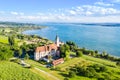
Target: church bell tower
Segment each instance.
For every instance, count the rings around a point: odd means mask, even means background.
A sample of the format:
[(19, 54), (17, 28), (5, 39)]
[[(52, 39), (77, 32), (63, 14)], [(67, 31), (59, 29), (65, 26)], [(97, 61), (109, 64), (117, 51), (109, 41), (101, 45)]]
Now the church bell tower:
[(58, 48), (60, 45), (59, 38), (56, 34), (55, 43), (57, 46)]

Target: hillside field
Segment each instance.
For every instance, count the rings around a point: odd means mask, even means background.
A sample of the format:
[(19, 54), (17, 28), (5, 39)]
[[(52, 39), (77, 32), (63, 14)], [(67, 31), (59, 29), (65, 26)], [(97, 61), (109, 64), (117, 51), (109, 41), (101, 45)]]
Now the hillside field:
[(1, 61), (0, 64), (0, 80), (46, 80), (44, 79), (40, 76), (37, 74), (26, 68), (24, 68), (20, 65), (19, 65), (16, 63), (5, 61)]
[[(8, 37), (1, 35), (0, 36), (0, 43), (3, 43), (8, 44)], [(16, 43), (21, 40), (18, 39), (15, 39), (15, 43)]]

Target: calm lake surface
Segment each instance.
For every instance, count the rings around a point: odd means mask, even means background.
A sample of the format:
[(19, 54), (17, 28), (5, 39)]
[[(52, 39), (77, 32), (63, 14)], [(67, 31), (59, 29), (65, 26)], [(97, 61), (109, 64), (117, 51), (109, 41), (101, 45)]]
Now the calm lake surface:
[(35, 34), (49, 39), (53, 41), (55, 40), (56, 33), (60, 38), (60, 40), (64, 42), (67, 41), (72, 41), (76, 42), (76, 45), (77, 43), (79, 47), (84, 47), (88, 49), (91, 49), (101, 51), (99, 52), (105, 51), (112, 55), (117, 56), (119, 56), (120, 58), (120, 27), (110, 27), (95, 25), (88, 25), (74, 24), (52, 23), (43, 23), (45, 24), (41, 24), (39, 25), (47, 26), (49, 27), (39, 30), (31, 30), (25, 31), (22, 33), (27, 34)]

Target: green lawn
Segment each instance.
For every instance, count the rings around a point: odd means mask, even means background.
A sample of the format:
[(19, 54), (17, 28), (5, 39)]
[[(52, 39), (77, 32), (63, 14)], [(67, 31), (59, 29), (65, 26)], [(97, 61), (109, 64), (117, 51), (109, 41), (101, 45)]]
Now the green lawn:
[[(27, 60), (24, 62), (26, 62), (34, 67), (36, 67), (40, 69), (45, 71), (46, 72), (47, 72), (52, 75), (59, 78), (61, 80), (63, 80), (65, 78), (61, 75), (59, 74), (62, 72), (51, 70), (48, 68), (47, 68), (41, 64), (35, 61), (31, 60)], [(44, 78), (47, 78), (47, 80), (53, 80), (53, 79), (49, 77), (49, 79), (47, 75), (45, 77), (45, 74), (37, 71), (36, 72), (39, 74)], [(34, 69), (31, 70), (35, 71)]]
[(39, 75), (26, 68), (23, 68), (22, 66), (12, 62), (4, 61), (0, 61), (0, 80), (46, 80)]
[(1, 36), (0, 34), (0, 42), (3, 43), (8, 44), (8, 38), (4, 36)]
[[(57, 77), (61, 80), (64, 80), (66, 74), (69, 74), (66, 72), (64, 72), (66, 69), (76, 65), (77, 64), (83, 65), (85, 66), (94, 64), (98, 64), (106, 66), (107, 70), (108, 68), (107, 72), (103, 72), (99, 73), (102, 77), (103, 74), (110, 75), (111, 79), (120, 78), (120, 67), (117, 67), (115, 62), (110, 61), (98, 58), (96, 58), (89, 56), (83, 55), (82, 57), (78, 58), (72, 58), (67, 61), (66, 61), (62, 64), (57, 65), (56, 67), (58, 67), (62, 70), (60, 71), (51, 70), (48, 68), (44, 68), (46, 67), (41, 64), (35, 61), (31, 60), (27, 60), (26, 62), (34, 66), (35, 67), (36, 67), (47, 72), (52, 75), (56, 76)], [(98, 80), (95, 78), (91, 78), (80, 76), (76, 76), (73, 78), (69, 78), (69, 80)], [(44, 76), (44, 74), (43, 74), (39, 72), (38, 71), (38, 75), (40, 73), (43, 78)], [(47, 80), (52, 80), (50, 79), (49, 79)]]
[(82, 58), (78, 58), (74, 57), (76, 58), (72, 58), (67, 61), (66, 61), (62, 64), (56, 66), (62, 69), (60, 70), (66, 70), (64, 69), (68, 68), (72, 66), (75, 66), (75, 64), (82, 63), (84, 63), (81, 65), (88, 65), (90, 63), (86, 61), (86, 60)]
[(112, 66), (116, 67), (116, 63), (108, 60), (97, 58), (96, 58), (89, 56), (85, 55), (81, 58), (83, 58), (89, 61), (96, 63), (102, 64), (108, 66)]
[[(3, 43), (8, 44), (8, 37), (0, 35), (0, 43)], [(21, 40), (18, 39), (15, 39), (15, 43), (16, 43)]]
[[(4, 30), (6, 30), (3, 32), (8, 32), (13, 31), (9, 28), (5, 28)], [(0, 32), (1, 31), (4, 29), (2, 28), (0, 28)]]

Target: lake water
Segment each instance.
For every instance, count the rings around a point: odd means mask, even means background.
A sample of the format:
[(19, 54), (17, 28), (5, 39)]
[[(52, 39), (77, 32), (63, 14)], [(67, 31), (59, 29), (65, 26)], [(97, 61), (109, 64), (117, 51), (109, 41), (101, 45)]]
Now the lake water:
[(56, 33), (60, 38), (60, 40), (64, 42), (67, 41), (73, 41), (80, 47), (84, 47), (88, 49), (91, 49), (101, 51), (99, 52), (105, 51), (112, 55), (117, 56), (119, 56), (120, 58), (120, 27), (109, 27), (94, 25), (86, 25), (76, 24), (78, 25), (74, 24), (65, 24), (61, 23), (63, 24), (57, 23), (45, 23), (40, 25), (48, 26), (49, 27), (39, 30), (31, 30), (25, 31), (22, 33), (27, 34), (35, 34), (40, 36), (43, 37), (47, 38), (53, 41), (55, 40)]

